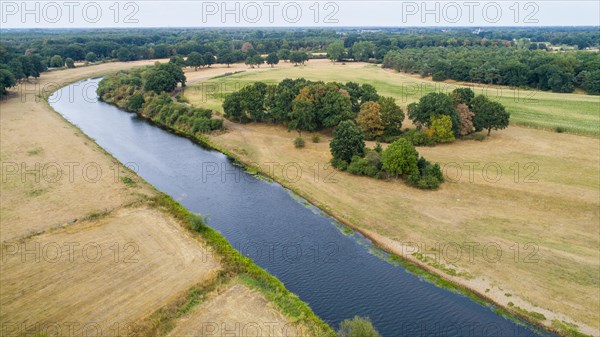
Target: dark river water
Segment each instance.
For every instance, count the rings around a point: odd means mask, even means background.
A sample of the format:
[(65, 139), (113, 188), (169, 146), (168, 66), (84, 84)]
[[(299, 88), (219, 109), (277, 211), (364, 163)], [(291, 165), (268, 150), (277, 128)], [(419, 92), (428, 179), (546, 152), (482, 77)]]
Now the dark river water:
[(99, 79), (90, 79), (63, 88), (50, 97), (51, 106), (121, 162), (135, 169), (140, 176), (161, 191), (171, 196), (191, 211), (207, 216), (209, 225), (223, 234), (233, 246), (283, 282), (287, 288), (309, 304), (316, 314), (336, 329), (341, 321), (356, 315), (368, 316), (383, 337), (415, 336), (546, 336), (546, 333), (535, 332), (531, 326), (518, 324), (494, 313), (491, 307), (481, 305), (464, 296), (435, 286), (406, 271), (403, 267), (387, 262), (386, 254), (374, 247), (368, 239), (344, 227), (278, 184), (257, 178), (244, 172), (221, 153), (204, 148), (187, 139), (172, 134), (116, 107), (97, 101), (95, 91)]

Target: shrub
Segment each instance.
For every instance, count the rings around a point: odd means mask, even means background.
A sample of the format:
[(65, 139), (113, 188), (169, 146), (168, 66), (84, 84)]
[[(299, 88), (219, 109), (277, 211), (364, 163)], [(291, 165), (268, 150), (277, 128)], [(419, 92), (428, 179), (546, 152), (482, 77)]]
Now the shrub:
[(351, 161), (347, 168), (347, 171), (352, 174), (357, 175), (373, 177), (376, 177), (379, 172), (379, 170), (377, 166), (367, 158), (362, 158), (358, 156), (354, 156)]
[(380, 154), (382, 153), (383, 149), (380, 142), (376, 142), (376, 144), (374, 148), (374, 151)]
[(421, 189), (437, 189), (444, 180), (439, 164), (432, 164), (428, 161), (422, 157), (418, 161), (417, 165), (418, 169), (416, 173), (411, 175), (407, 178), (407, 182), (412, 185)]
[(382, 337), (376, 330), (368, 318), (363, 318), (356, 316), (352, 319), (343, 321), (340, 325), (340, 329), (338, 332), (338, 337)]
[(296, 137), (294, 141), (294, 146), (297, 148), (303, 148), (305, 146), (305, 142), (303, 138), (301, 137)]
[(205, 227), (205, 223), (201, 216), (197, 214), (190, 214), (189, 216), (189, 220), (188, 222), (190, 226), (190, 229), (197, 232), (201, 231)]
[(131, 96), (129, 98), (126, 106), (127, 110), (134, 112), (139, 112), (145, 102), (144, 100), (144, 96), (143, 95), (138, 93)]
[(348, 165), (349, 164), (345, 161), (339, 158), (335, 158), (335, 157), (331, 159), (331, 164), (333, 167), (342, 171), (344, 171), (347, 169)]
[(424, 132), (424, 131), (416, 129), (407, 129), (400, 137), (407, 140), (415, 146), (431, 146), (435, 145), (435, 140)]
[(566, 128), (559, 126), (555, 128), (555, 132), (559, 133), (563, 133), (567, 131)]
[(315, 143), (319, 143), (320, 141), (320, 136), (318, 135), (313, 135), (312, 138), (312, 142)]
[(473, 135), (473, 139), (482, 142), (480, 141), (484, 141), (487, 138), (486, 135), (485, 135), (481, 133), (476, 133), (478, 134)]

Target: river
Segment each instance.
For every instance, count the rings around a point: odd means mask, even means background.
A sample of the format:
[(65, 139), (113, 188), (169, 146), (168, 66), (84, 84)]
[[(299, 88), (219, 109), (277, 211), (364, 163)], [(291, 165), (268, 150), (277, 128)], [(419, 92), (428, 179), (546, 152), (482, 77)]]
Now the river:
[(370, 241), (361, 235), (348, 229), (278, 184), (246, 173), (220, 152), (204, 148), (188, 139), (174, 135), (132, 114), (97, 100), (95, 90), (100, 79), (89, 79), (66, 87), (53, 94), (49, 99), (51, 106), (121, 162), (132, 168), (143, 178), (159, 190), (171, 196), (192, 212), (200, 213), (207, 217), (209, 225), (221, 233), (233, 246), (283, 282), (287, 288), (309, 304), (315, 313), (336, 329), (342, 320), (358, 315), (369, 317), (383, 337), (416, 336), (553, 336), (525, 324), (519, 324), (496, 314), (491, 306), (482, 305), (465, 296), (436, 286), (407, 271), (401, 266), (388, 262), (386, 253), (374, 247)]

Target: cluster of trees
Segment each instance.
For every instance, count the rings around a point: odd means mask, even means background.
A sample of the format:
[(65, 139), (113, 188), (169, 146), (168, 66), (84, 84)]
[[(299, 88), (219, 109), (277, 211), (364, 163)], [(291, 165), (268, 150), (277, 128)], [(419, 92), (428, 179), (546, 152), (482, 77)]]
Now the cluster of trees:
[(464, 136), (487, 129), (488, 137), (492, 129), (496, 130), (506, 128), (509, 123), (510, 115), (502, 104), (491, 100), (483, 95), (477, 95), (469, 88), (457, 88), (450, 95), (434, 92), (421, 97), (418, 103), (412, 103), (408, 105), (408, 117), (420, 131), (423, 127), (427, 128), (426, 135), (438, 143), (442, 143), (454, 141), (458, 137)]
[(0, 96), (7, 94), (7, 89), (14, 86), (22, 80), (27, 80), (31, 77), (38, 78), (42, 72), (47, 71), (47, 61), (40, 56), (35, 54), (23, 55), (9, 55), (2, 52), (2, 48), (0, 45)]
[(190, 134), (204, 133), (223, 129), (223, 120), (212, 118), (212, 111), (208, 109), (195, 108), (187, 104), (175, 102), (169, 93), (173, 91), (180, 84), (185, 85), (185, 77), (180, 67), (173, 63), (158, 63), (153, 66), (127, 71), (122, 71), (104, 78), (99, 84), (97, 92), (101, 100), (115, 105), (127, 111), (134, 112), (159, 124), (174, 128)]
[(410, 73), (417, 73), (423, 76), (432, 76), (433, 80), (439, 81), (448, 79), (488, 84), (496, 84), (520, 87), (529, 87), (557, 92), (572, 92), (577, 86), (592, 94), (600, 94), (600, 54), (583, 51), (564, 53), (553, 53), (545, 51), (514, 48), (487, 47), (461, 47), (459, 48), (431, 48), (407, 49), (389, 52), (382, 62), (384, 67)]
[(399, 138), (383, 150), (379, 144), (373, 150), (365, 147), (363, 130), (352, 121), (348, 120), (340, 123), (334, 131), (330, 147), (331, 153), (333, 158), (331, 162), (334, 167), (352, 174), (380, 178), (402, 178), (410, 185), (423, 189), (437, 189), (444, 180), (439, 164), (431, 163), (424, 158), (420, 157), (413, 144), (405, 138)]
[(353, 82), (343, 84), (334, 82), (327, 83), (310, 81), (303, 79), (285, 79), (276, 85), (257, 82), (244, 87), (240, 90), (229, 95), (225, 99), (223, 105), (225, 117), (242, 123), (251, 122), (269, 122), (287, 125), (290, 130), (295, 130), (299, 132), (320, 130), (326, 128), (333, 128), (343, 121), (356, 119), (360, 127), (364, 129), (368, 139), (374, 139), (380, 136), (395, 136), (400, 134), (404, 113), (393, 98), (381, 97), (373, 86), (366, 84), (361, 85)]

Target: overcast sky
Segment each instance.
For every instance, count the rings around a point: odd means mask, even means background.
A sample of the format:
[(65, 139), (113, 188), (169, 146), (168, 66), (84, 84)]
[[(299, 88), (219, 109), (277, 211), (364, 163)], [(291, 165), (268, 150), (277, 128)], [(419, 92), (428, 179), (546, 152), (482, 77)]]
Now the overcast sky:
[(0, 2), (1, 28), (92, 28), (115, 27), (129, 28), (148, 27), (303, 27), (310, 26), (333, 27), (366, 26), (376, 27), (443, 26), (455, 27), (464, 26), (482, 27), (495, 26), (600, 26), (600, 1), (547, 1), (367, 1), (348, 0), (340, 1), (150, 1), (146, 0), (138, 1), (4, 1)]

